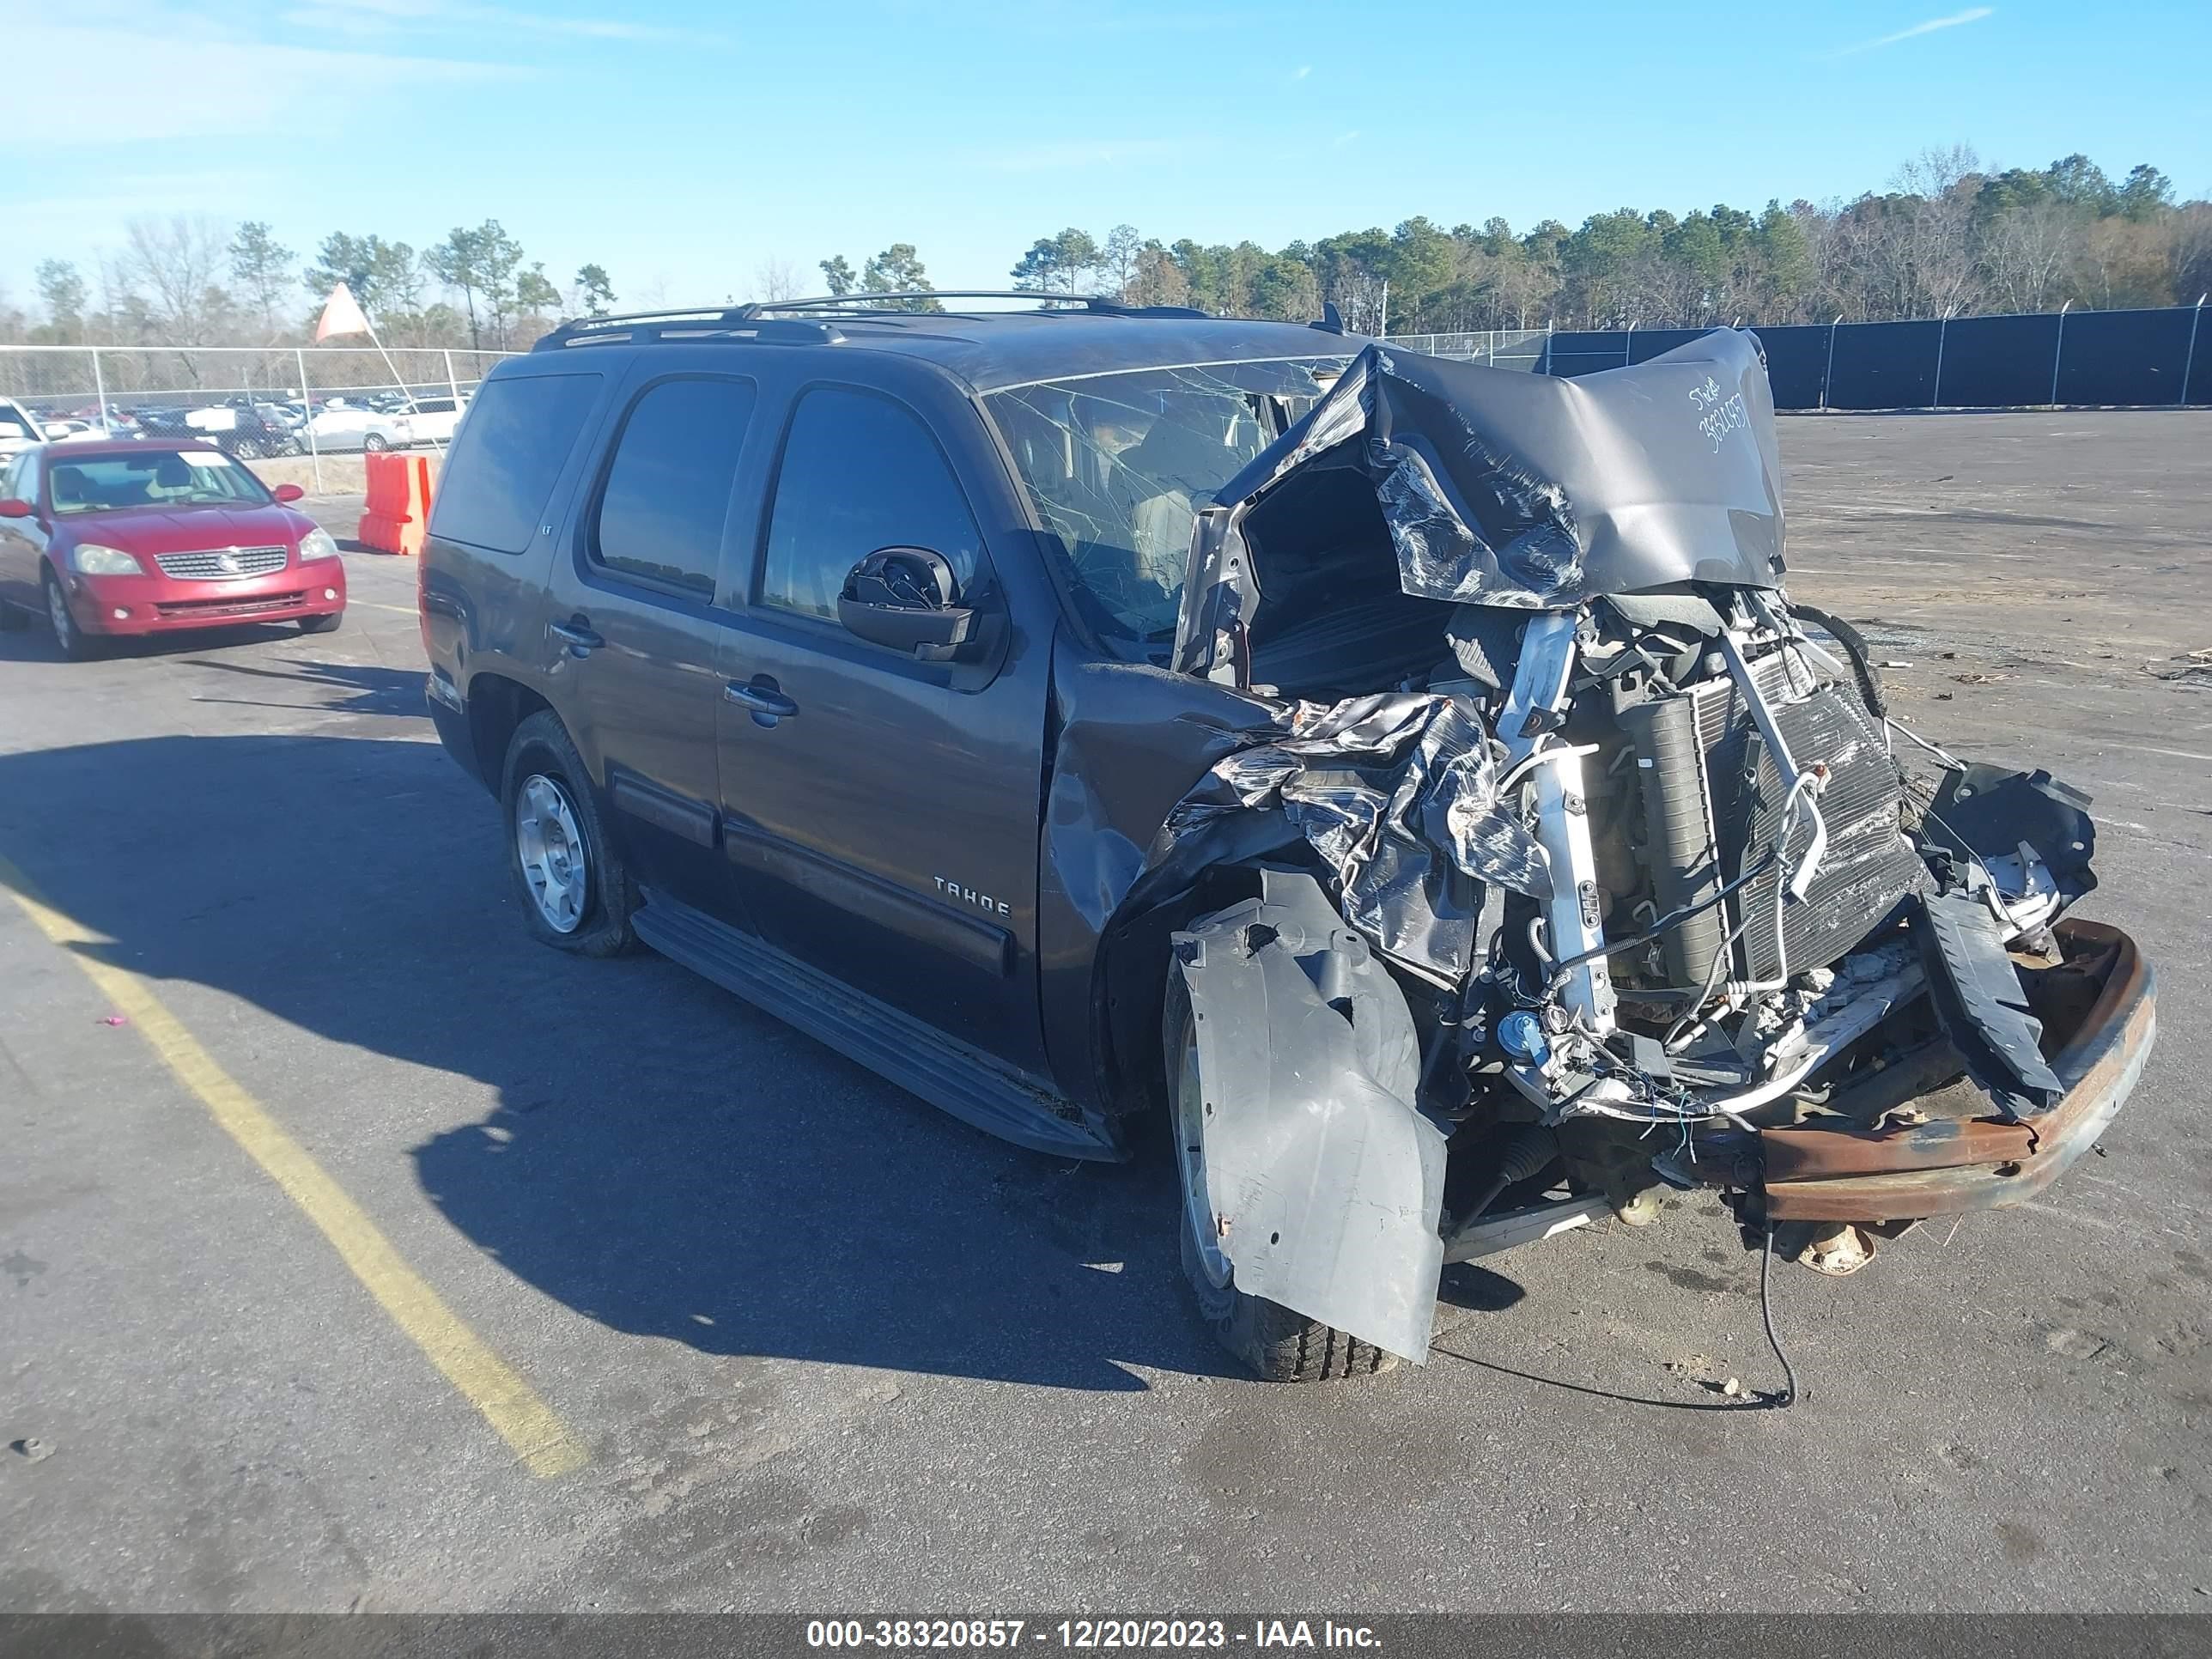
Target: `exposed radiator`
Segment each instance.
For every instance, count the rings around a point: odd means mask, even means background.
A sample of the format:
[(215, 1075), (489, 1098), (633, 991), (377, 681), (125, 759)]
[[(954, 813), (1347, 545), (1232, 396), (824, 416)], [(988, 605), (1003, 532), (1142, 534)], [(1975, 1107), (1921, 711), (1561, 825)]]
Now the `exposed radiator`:
[[(1804, 900), (1783, 908), (1783, 937), (1791, 972), (1826, 965), (1847, 951), (1925, 878), (1923, 862), (1900, 831), (1899, 775), (1879, 728), (1850, 686), (1815, 680), (1802, 655), (1790, 664), (1777, 651), (1753, 663), (1753, 674), (1798, 766), (1825, 763), (1831, 773), (1818, 803), (1828, 835), (1825, 855)], [(1644, 793), (1647, 848), (1658, 908), (1663, 912), (1694, 902), (1758, 862), (1780, 826), (1784, 791), (1778, 773), (1733, 681), (1713, 679), (1677, 696), (1625, 711), (1621, 722), (1634, 740)], [(1746, 921), (1734, 957), (1736, 977), (1770, 979), (1779, 970), (1773, 924), (1776, 890), (1789, 871), (1781, 866), (1754, 878), (1724, 904), (1677, 927), (1663, 939), (1668, 976), (1678, 987), (1701, 984), (1729, 932)], [(1811, 832), (1806, 825), (1792, 839), (1790, 851), (1802, 854)]]

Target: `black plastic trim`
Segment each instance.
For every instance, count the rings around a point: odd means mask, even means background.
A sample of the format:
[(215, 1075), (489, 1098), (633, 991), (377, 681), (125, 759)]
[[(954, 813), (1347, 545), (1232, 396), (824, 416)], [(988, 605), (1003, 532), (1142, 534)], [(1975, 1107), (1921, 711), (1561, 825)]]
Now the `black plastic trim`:
[(613, 804), (626, 814), (702, 847), (713, 848), (715, 837), (716, 810), (709, 804), (700, 802), (619, 769), (610, 769), (609, 793)]
[(725, 851), (729, 860), (817, 896), (842, 910), (878, 920), (896, 933), (1001, 977), (1012, 972), (1013, 936), (1009, 929), (960, 913), (737, 819), (725, 818), (722, 826)]

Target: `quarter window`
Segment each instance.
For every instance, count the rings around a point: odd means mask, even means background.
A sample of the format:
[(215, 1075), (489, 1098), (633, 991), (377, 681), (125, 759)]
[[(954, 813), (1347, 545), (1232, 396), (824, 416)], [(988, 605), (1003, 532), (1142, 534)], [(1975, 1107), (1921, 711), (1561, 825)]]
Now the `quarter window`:
[(913, 413), (883, 396), (839, 388), (817, 388), (804, 395), (793, 418), (781, 467), (759, 592), (762, 604), (835, 620), (838, 595), (852, 567), (870, 552), (894, 545), (927, 547), (948, 560), (964, 594), (974, 580), (981, 553), (981, 536), (960, 486), (931, 433)]
[(683, 379), (654, 384), (636, 401), (623, 427), (595, 519), (589, 557), (611, 574), (672, 588), (704, 599), (713, 597), (724, 528), (743, 441), (757, 395), (751, 382), (720, 379)]
[(595, 374), (534, 375), (489, 381), (482, 388), (447, 460), (434, 496), (429, 530), (439, 537), (506, 553), (519, 554), (531, 544), (563, 466), (595, 400), (602, 376)]

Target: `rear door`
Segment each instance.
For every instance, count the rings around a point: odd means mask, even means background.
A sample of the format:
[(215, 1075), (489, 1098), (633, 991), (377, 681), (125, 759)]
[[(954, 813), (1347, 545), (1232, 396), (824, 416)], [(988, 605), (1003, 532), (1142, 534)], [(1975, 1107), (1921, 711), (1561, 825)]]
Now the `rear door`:
[(620, 401), (610, 438), (575, 516), (568, 556), (556, 557), (549, 583), (546, 646), (555, 703), (617, 819), (616, 829), (639, 879), (734, 922), (744, 920), (717, 852), (717, 719), (723, 690), (717, 662), (725, 613), (716, 606), (732, 498), (758, 395), (754, 380), (736, 374), (667, 370), (647, 352)]
[(855, 987), (1020, 1068), (1045, 1072), (1036, 997), (1036, 865), (1048, 643), (1000, 626), (984, 661), (923, 662), (851, 635), (837, 622), (836, 597), (853, 564), (887, 545), (929, 547), (951, 562), (965, 602), (1006, 617), (1006, 599), (984, 526), (1018, 526), (1022, 514), (973, 404), (906, 365), (883, 364), (880, 381), (804, 384), (787, 402), (772, 476), (751, 527), (752, 579), (722, 639), (720, 715), (722, 830), (731, 874), (769, 941)]

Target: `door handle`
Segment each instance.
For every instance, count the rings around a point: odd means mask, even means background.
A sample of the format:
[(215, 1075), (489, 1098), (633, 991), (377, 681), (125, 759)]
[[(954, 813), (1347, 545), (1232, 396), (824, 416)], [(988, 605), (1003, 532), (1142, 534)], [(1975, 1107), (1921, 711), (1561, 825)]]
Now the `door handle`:
[(580, 615), (565, 623), (549, 623), (548, 632), (568, 647), (573, 654), (580, 658), (605, 645), (603, 637), (589, 628), (585, 618)]
[(725, 684), (724, 696), (726, 700), (750, 710), (758, 724), (770, 726), (779, 719), (796, 715), (799, 709), (795, 702), (781, 692), (772, 682), (763, 684), (757, 682), (744, 684), (731, 682)]

